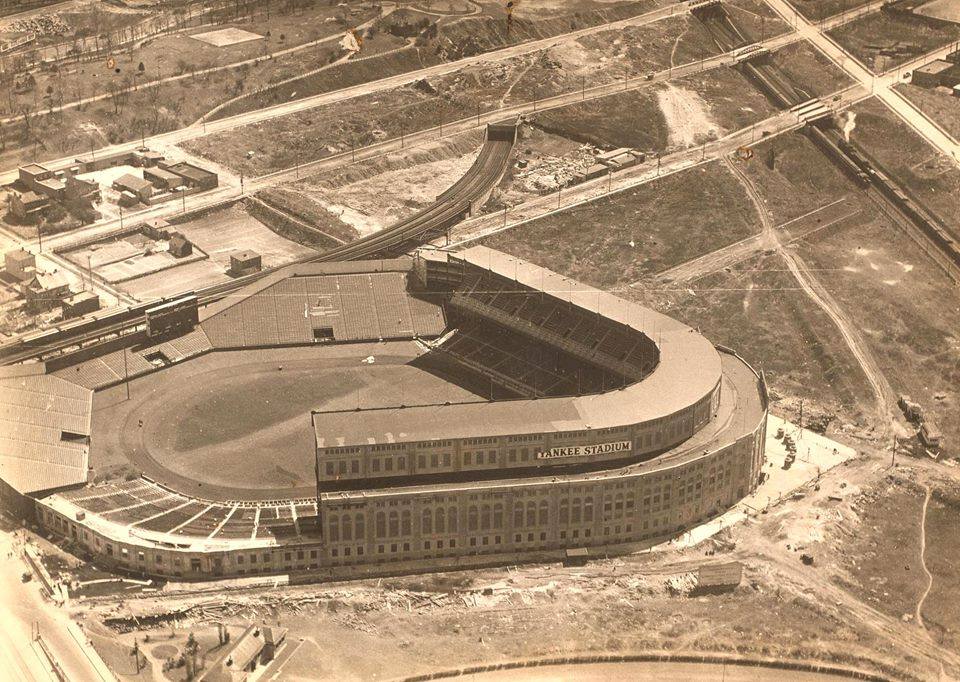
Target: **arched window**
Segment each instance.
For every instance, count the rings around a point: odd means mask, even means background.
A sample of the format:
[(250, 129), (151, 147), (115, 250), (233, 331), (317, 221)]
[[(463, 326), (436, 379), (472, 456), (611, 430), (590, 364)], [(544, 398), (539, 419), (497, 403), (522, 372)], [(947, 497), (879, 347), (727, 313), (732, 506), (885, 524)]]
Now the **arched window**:
[(533, 528), (536, 524), (536, 503), (533, 501), (528, 501), (526, 508), (526, 526), (529, 528)]
[(541, 500), (539, 507), (539, 511), (538, 524), (542, 527), (547, 525), (549, 521), (549, 503), (545, 500)]
[(443, 533), (446, 531), (445, 518), (445, 509), (442, 507), (438, 507), (435, 512), (435, 529), (437, 533)]
[(582, 510), (582, 501), (579, 497), (573, 499), (572, 512), (572, 521), (575, 525), (581, 522)]
[(329, 541), (335, 542), (339, 541), (339, 516), (335, 515), (331, 515), (329, 518)]
[(448, 511), (448, 532), (452, 533), (456, 533), (458, 530), (458, 508), (455, 506), (451, 506)]
[(429, 508), (425, 508), (422, 513), (422, 525), (421, 532), (424, 534), (433, 534), (433, 513)]
[(522, 502), (519, 501), (514, 503), (514, 517), (513, 524), (515, 529), (523, 528), (524, 514), (524, 506)]
[(493, 529), (502, 529), (504, 524), (504, 507), (502, 503), (495, 503), (493, 509)]
[(491, 508), (489, 504), (485, 504), (481, 506), (481, 511), (480, 526), (481, 530), (489, 530), (491, 523)]
[(478, 527), (478, 512), (477, 507), (472, 505), (468, 509), (468, 531), (476, 531)]
[(412, 534), (412, 512), (408, 509), (401, 512), (401, 534), (406, 537)]
[(378, 538), (382, 538), (386, 537), (387, 533), (386, 524), (386, 516), (384, 512), (381, 511), (376, 513), (376, 535)]
[(348, 514), (343, 514), (341, 521), (342, 529), (341, 533), (343, 541), (351, 541), (353, 538), (352, 517)]
[(399, 534), (399, 515), (397, 511), (391, 511), (389, 514), (389, 537), (397, 537)]
[(365, 540), (365, 518), (363, 514), (359, 513), (355, 515), (355, 536), (357, 540), (361, 541)]
[(586, 497), (584, 503), (584, 522), (592, 522), (594, 517), (593, 516), (593, 502), (592, 497)]
[(569, 521), (569, 499), (564, 498), (559, 501), (559, 523), (563, 524), (567, 524)]

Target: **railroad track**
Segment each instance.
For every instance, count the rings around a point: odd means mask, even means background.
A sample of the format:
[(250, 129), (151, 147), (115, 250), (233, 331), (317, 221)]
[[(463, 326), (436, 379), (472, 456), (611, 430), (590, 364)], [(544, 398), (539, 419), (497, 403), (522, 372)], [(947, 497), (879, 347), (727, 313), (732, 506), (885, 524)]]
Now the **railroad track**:
[[(431, 206), (377, 233), (285, 265), (267, 269), (255, 274), (195, 291), (200, 306), (214, 302), (251, 283), (291, 265), (309, 263), (395, 257), (403, 254), (438, 236), (472, 212), (492, 190), (504, 173), (516, 138), (516, 124), (488, 125), (486, 141), (477, 158), (462, 178), (441, 194)], [(143, 328), (145, 311), (169, 299), (141, 304), (101, 316), (34, 333), (0, 346), (0, 364), (11, 364), (37, 358), (42, 359), (63, 354), (107, 339), (138, 332)]]

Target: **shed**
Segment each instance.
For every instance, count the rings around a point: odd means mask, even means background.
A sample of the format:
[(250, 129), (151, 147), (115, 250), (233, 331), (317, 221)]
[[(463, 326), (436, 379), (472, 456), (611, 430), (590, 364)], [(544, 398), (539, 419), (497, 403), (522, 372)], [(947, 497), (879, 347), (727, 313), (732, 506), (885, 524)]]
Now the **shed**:
[(62, 311), (64, 319), (68, 319), (82, 316), (99, 310), (100, 306), (100, 300), (98, 295), (91, 291), (84, 291), (73, 295), (63, 300), (63, 304)]
[(141, 228), (144, 234), (154, 240), (166, 240), (170, 238), (170, 223), (163, 219), (159, 218), (147, 219), (142, 225)]
[(159, 189), (171, 189), (179, 186), (183, 184), (182, 178), (177, 174), (162, 168), (145, 168), (143, 172), (144, 178), (150, 182)]
[(180, 231), (171, 233), (168, 250), (175, 257), (180, 258), (188, 256), (192, 254), (192, 244)]
[(160, 167), (181, 177), (184, 184), (192, 188), (197, 188), (203, 190), (211, 189), (217, 187), (218, 183), (218, 177), (216, 173), (186, 162), (181, 162), (174, 164), (169, 164), (161, 163)]
[(742, 579), (743, 565), (739, 562), (728, 562), (720, 564), (713, 564), (701, 566), (698, 571), (697, 592), (705, 592), (729, 591), (738, 587)]
[(246, 250), (232, 254), (230, 258), (231, 265), (230, 270), (232, 274), (241, 276), (258, 272), (262, 269), (262, 259), (261, 255), (252, 251)]
[(915, 69), (912, 74), (911, 83), (918, 86), (928, 88), (932, 88), (942, 84), (941, 81), (942, 74), (950, 69), (955, 65), (950, 62), (945, 60), (936, 60)]
[(134, 195), (140, 201), (146, 202), (153, 193), (153, 186), (149, 181), (143, 178), (139, 178), (131, 174), (125, 174), (115, 180), (112, 187), (121, 192), (128, 192)]

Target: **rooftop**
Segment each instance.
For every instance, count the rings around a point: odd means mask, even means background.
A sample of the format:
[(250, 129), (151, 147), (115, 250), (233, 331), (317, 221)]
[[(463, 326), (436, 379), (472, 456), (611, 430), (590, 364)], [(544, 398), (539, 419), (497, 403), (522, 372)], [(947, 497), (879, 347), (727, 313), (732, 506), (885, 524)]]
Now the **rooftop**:
[(954, 63), (944, 60), (935, 60), (914, 70), (923, 73), (934, 73), (932, 74), (940, 73), (954, 66)]
[(152, 184), (147, 180), (128, 173), (116, 179), (113, 183), (123, 187), (134, 190), (138, 190), (146, 188), (152, 188)]
[(90, 436), (91, 407), (93, 392), (60, 378), (43, 374), (43, 364), (25, 366), (12, 366), (0, 370), (0, 478), (22, 494), (86, 483), (89, 445), (81, 438)]

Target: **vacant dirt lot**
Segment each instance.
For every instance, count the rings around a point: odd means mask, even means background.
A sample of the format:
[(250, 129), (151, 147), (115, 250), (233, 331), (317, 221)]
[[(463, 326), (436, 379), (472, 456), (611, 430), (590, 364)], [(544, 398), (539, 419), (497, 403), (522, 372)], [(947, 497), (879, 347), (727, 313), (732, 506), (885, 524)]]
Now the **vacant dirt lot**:
[(955, 164), (941, 155), (884, 105), (871, 98), (857, 105), (852, 109), (857, 113), (856, 127), (851, 134), (851, 139), (856, 142), (894, 178), (907, 188), (908, 192), (919, 199), (924, 207), (934, 213), (956, 236), (960, 230), (960, 203), (956, 200), (960, 192), (960, 173)]
[(772, 52), (769, 58), (778, 69), (794, 86), (807, 92), (810, 97), (822, 97), (840, 90), (854, 82), (850, 78), (821, 52), (807, 41), (799, 41)]
[(872, 0), (790, 0), (790, 4), (794, 6), (803, 16), (810, 20), (818, 21), (841, 13), (855, 11), (860, 7), (869, 3)]
[(950, 94), (944, 93), (934, 89), (925, 88), (907, 84), (901, 84), (894, 87), (928, 116), (941, 126), (956, 139), (960, 137), (960, 99)]
[[(945, 45), (960, 38), (960, 24), (942, 22), (890, 12), (879, 11), (873, 13), (827, 32), (830, 36), (875, 73), (885, 72), (919, 55)], [(880, 54), (880, 49), (891, 50), (894, 54), (886, 55)]]
[(956, 520), (960, 511), (960, 486), (955, 480), (935, 484), (928, 508), (926, 520), (926, 564), (933, 577), (930, 593), (924, 602), (922, 614), (925, 625), (942, 645), (956, 649), (960, 644), (960, 573), (955, 559), (959, 550), (956, 529)]
[[(752, 206), (737, 182), (725, 167), (715, 163), (628, 190), (512, 229), (489, 238), (485, 244), (539, 264), (578, 280), (606, 289), (619, 290), (638, 280), (760, 231)], [(695, 206), (711, 206), (709, 214), (691, 210)]]
[(776, 225), (783, 224), (840, 199), (856, 191), (846, 178), (804, 134), (792, 131), (755, 145), (753, 159), (739, 163), (761, 193)]

